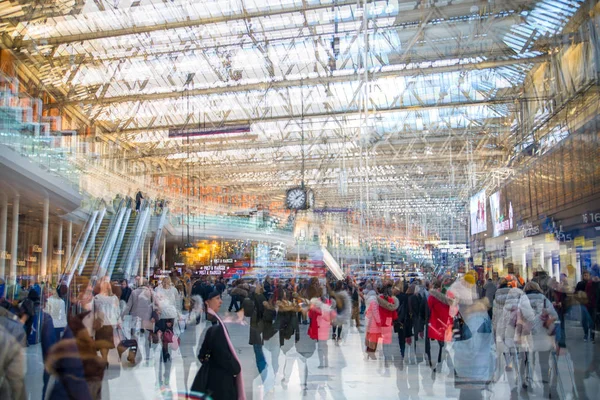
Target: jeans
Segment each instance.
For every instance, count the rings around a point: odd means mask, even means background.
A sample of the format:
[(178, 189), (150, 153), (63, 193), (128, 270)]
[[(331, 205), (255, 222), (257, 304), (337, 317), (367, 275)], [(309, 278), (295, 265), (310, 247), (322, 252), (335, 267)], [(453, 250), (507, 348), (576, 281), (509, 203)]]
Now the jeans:
[(594, 322), (587, 308), (581, 305), (582, 324), (584, 332), (584, 337), (587, 339), (591, 339), (593, 340), (595, 335), (594, 328)]
[(405, 355), (406, 345), (406, 339), (404, 331), (404, 329), (401, 329), (398, 333), (398, 337), (401, 354), (401, 356), (403, 359)]
[(239, 304), (240, 300), (238, 296), (239, 295), (231, 295), (231, 300), (230, 304), (228, 308), (228, 311), (231, 312), (233, 306), (234, 308), (235, 306), (235, 310), (237, 313), (240, 309), (240, 305)]
[(265, 356), (263, 350), (263, 346), (259, 344), (255, 344), (254, 343), (253, 348), (255, 354), (256, 364), (258, 370), (263, 380), (263, 383), (266, 378), (267, 368), (267, 364)]

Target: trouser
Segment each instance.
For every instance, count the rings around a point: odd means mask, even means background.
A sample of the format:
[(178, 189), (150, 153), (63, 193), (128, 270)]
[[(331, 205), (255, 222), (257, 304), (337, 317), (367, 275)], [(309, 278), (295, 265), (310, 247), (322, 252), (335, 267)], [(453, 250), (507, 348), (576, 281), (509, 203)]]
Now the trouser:
[(357, 328), (361, 326), (360, 321), (360, 317), (359, 306), (358, 302), (354, 302), (352, 306), (352, 312), (351, 317), (354, 321), (355, 319), (356, 326)]
[(267, 369), (267, 365), (266, 358), (263, 351), (263, 346), (259, 344), (255, 344), (254, 343), (253, 348), (255, 355), (256, 365), (259, 373), (264, 381), (266, 379)]
[[(340, 326), (333, 326), (332, 328), (332, 332), (333, 336), (338, 338), (339, 339), (341, 338), (342, 326), (343, 325), (338, 325)], [(336, 328), (337, 330), (337, 336), (336, 333)]]
[(400, 329), (398, 333), (398, 337), (401, 354), (401, 356), (403, 359), (405, 355), (406, 345), (406, 339), (404, 329)]
[(442, 359), (442, 354), (444, 346), (444, 342), (442, 341), (438, 341), (439, 347), (438, 357), (437, 362), (438, 364), (441, 363)]
[[(584, 332), (584, 337), (588, 339), (594, 339), (595, 335), (594, 330), (594, 326), (595, 324), (591, 314), (586, 307), (582, 306), (581, 309), (582, 321), (582, 325)], [(594, 310), (591, 312), (595, 314)]]
[(317, 349), (319, 361), (321, 367), (327, 367), (328, 365), (328, 347), (327, 340), (318, 340), (317, 343)]
[(235, 310), (237, 313), (240, 309), (239, 300), (239, 296), (237, 295), (231, 295), (231, 301), (229, 307), (228, 306), (228, 311), (231, 312), (233, 306), (234, 308), (235, 306)]

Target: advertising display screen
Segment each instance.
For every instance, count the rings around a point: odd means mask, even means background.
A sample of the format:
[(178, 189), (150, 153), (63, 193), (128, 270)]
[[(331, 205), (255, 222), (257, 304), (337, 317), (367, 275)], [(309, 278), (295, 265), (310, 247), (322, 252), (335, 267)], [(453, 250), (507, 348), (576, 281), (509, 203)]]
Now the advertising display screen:
[(490, 196), (490, 210), (494, 237), (501, 235), (504, 231), (509, 231), (513, 229), (513, 212), (512, 203), (505, 198), (504, 197), (500, 190)]
[(483, 190), (471, 197), (470, 202), (470, 214), (471, 234), (474, 235), (483, 232), (487, 230), (486, 200), (485, 194), (485, 190)]

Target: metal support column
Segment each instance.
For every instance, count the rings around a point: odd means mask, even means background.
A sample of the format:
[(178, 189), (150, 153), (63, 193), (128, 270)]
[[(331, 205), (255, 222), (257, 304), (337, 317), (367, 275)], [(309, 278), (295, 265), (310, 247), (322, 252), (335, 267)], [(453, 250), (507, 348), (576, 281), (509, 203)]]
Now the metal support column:
[(11, 243), (11, 256), (10, 281), (12, 285), (16, 284), (17, 272), (17, 263), (18, 239), (19, 217), (19, 207), (20, 197), (17, 193), (13, 200), (13, 215), (12, 220)]
[(67, 242), (65, 254), (65, 260), (68, 262), (70, 260), (72, 251), (72, 238), (73, 234), (72, 231), (72, 222), (70, 221), (68, 222), (67, 233)]
[(43, 220), (42, 239), (41, 248), (42, 246), (41, 261), (41, 266), (40, 275), (42, 281), (46, 281), (48, 274), (48, 244), (49, 222), (49, 199), (47, 196), (44, 200), (43, 209)]
[(5, 279), (5, 265), (7, 230), (8, 204), (7, 196), (4, 192), (1, 199), (0, 222), (0, 278)]
[(62, 246), (63, 226), (63, 222), (61, 219), (58, 230), (57, 247), (57, 264), (56, 273), (57, 283), (60, 279), (60, 275), (62, 270), (63, 270), (62, 261), (62, 253), (63, 251)]

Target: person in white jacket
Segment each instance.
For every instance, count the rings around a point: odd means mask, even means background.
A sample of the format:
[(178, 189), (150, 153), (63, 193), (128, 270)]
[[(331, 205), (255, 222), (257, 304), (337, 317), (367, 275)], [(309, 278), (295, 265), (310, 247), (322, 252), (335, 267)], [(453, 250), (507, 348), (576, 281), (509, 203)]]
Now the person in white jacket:
[(65, 303), (63, 299), (59, 297), (59, 287), (47, 300), (46, 306), (44, 311), (51, 316), (55, 332), (56, 340), (60, 340), (63, 332), (67, 324), (66, 307)]
[[(511, 399), (516, 399), (518, 396), (517, 390), (520, 378), (524, 376), (522, 372), (524, 368), (527, 368), (527, 351), (526, 353), (527, 337), (531, 331), (531, 327), (535, 319), (535, 315), (528, 298), (522, 290), (518, 288), (510, 288), (497, 326), (496, 339), (497, 344), (502, 347), (506, 357), (508, 355), (507, 363), (518, 361), (518, 366), (519, 370), (514, 379), (508, 379), (511, 389)], [(523, 389), (527, 389), (527, 385), (525, 381), (521, 382)], [(512, 368), (507, 368), (508, 372)]]
[(158, 365), (158, 384), (161, 386), (165, 385), (169, 386), (170, 369), (172, 365), (170, 348), (172, 344), (167, 338), (171, 337), (172, 340), (178, 340), (174, 338), (174, 321), (179, 319), (179, 312), (177, 306), (179, 299), (179, 294), (177, 290), (173, 285), (170, 277), (164, 277), (161, 284), (155, 290), (155, 309), (158, 315), (158, 322), (156, 323), (154, 332), (158, 334), (161, 347), (161, 361)]
[[(526, 338), (527, 360), (534, 365), (535, 355), (537, 354), (540, 366), (544, 394), (544, 398), (554, 397), (559, 398), (556, 389), (556, 379), (551, 380), (549, 371), (550, 363), (550, 356), (555, 344), (555, 332), (558, 327), (554, 324), (558, 319), (558, 315), (553, 306), (552, 301), (545, 297), (540, 286), (535, 282), (528, 282), (524, 288), (525, 295), (528, 299), (534, 314), (533, 320), (530, 333)], [(536, 370), (532, 367), (524, 370), (525, 375), (524, 380), (529, 383), (532, 378), (529, 373)]]

